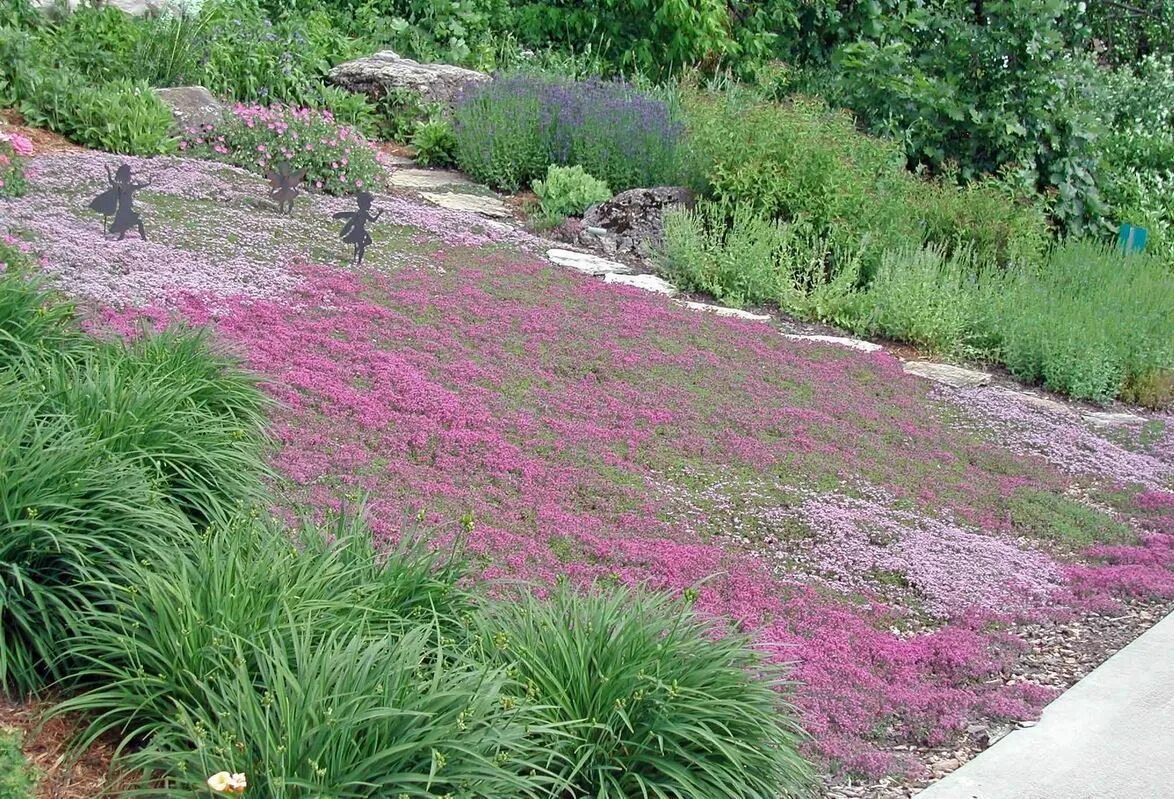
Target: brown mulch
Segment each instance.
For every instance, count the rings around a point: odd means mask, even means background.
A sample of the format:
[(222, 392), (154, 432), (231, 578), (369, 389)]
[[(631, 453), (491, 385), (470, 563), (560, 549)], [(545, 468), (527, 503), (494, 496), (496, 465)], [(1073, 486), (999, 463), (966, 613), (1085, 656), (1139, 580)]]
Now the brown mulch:
[(85, 149), (70, 142), (61, 135), (43, 129), (28, 126), (18, 112), (10, 109), (0, 110), (0, 119), (4, 124), (0, 126), (27, 137), (34, 146), (34, 155), (38, 155), (59, 152), (78, 152)]
[(128, 781), (124, 776), (112, 774), (110, 766), (114, 747), (106, 741), (98, 741), (77, 758), (70, 751), (70, 742), (79, 729), (77, 717), (63, 716), (46, 719), (45, 715), (53, 703), (41, 700), (19, 701), (0, 696), (0, 728), (16, 729), (22, 734), (24, 755), (36, 772), (37, 780), (35, 799), (96, 799), (125, 787)]

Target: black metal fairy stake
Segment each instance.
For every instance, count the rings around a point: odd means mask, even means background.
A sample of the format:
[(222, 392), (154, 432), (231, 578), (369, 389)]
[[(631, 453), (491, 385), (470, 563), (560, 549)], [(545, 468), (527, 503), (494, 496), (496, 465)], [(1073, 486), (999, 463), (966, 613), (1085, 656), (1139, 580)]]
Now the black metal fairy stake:
[(342, 241), (354, 245), (352, 264), (356, 266), (361, 265), (366, 247), (372, 243), (372, 239), (366, 228), (367, 224), (377, 221), (382, 214), (382, 210), (370, 214), (373, 197), (369, 192), (359, 192), (356, 196), (358, 210), (353, 212), (338, 212), (333, 215), (333, 219), (343, 219), (347, 220), (339, 234)]
[(292, 214), (295, 199), (300, 194), (299, 185), (305, 177), (307, 170), (303, 169), (292, 171), (289, 164), (283, 162), (275, 170), (268, 172), (267, 177), (271, 185), (270, 198), (276, 202), (279, 214)]
[[(132, 183), (130, 166), (123, 164), (112, 174), (108, 165), (106, 170), (110, 187), (104, 191), (90, 202), (89, 208), (103, 215), (104, 235), (117, 234), (118, 240), (124, 239), (127, 231), (137, 228), (141, 239), (146, 240), (144, 227), (140, 216), (133, 208), (133, 196), (134, 192), (150, 186), (152, 182), (140, 183)], [(109, 222), (109, 217), (113, 217), (113, 221)]]

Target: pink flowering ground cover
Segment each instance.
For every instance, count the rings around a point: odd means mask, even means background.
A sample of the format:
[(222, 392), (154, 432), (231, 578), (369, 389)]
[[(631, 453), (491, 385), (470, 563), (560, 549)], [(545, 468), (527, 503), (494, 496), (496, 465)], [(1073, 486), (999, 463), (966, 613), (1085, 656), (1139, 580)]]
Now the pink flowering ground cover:
[[(330, 215), (346, 200), (313, 197), (288, 221), (249, 205), (254, 179), (223, 166), (163, 158), (138, 165), (157, 179), (143, 206), (159, 224), (156, 239), (107, 247), (66, 186), (66, 174), (101, 175), (101, 161), (59, 156), (46, 162), (26, 199), (3, 206), (14, 232), (35, 234), (49, 274), (91, 306), (95, 332), (135, 335), (143, 324), (206, 323), (265, 380), (274, 399), (272, 457), (283, 498), (324, 511), (369, 496), (376, 536), (393, 538), (406, 511), (420, 510), (437, 522), (470, 512), (476, 521), (466, 546), (485, 578), (620, 582), (694, 596), (699, 607), (753, 633), (775, 658), (793, 663), (797, 702), (812, 738), (811, 754), (833, 768), (873, 775), (910, 768), (894, 745), (944, 742), (978, 718), (1031, 716), (1051, 695), (1039, 687), (999, 679), (1017, 650), (1016, 620), (1105, 609), (1124, 596), (1174, 604), (1173, 467), (1163, 419), (1136, 441), (1110, 441), (1073, 418), (1040, 420), (1008, 399), (938, 389), (904, 374), (895, 358), (785, 339), (768, 326), (693, 313), (663, 299), (563, 272), (538, 257), (536, 241), (480, 219), (385, 196), (370, 262), (361, 270), (339, 267)], [(191, 219), (192, 207), (217, 214), (218, 223)], [(237, 236), (231, 253), (213, 231)]]

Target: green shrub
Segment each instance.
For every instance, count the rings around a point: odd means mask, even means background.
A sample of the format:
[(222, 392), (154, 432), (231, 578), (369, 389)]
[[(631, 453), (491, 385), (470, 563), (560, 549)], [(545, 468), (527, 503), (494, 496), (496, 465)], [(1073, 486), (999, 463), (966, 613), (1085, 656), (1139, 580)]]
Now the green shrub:
[(22, 752), (22, 737), (18, 731), (0, 728), (0, 799), (33, 799), (35, 794), (36, 778), (34, 771)]
[(134, 587), (88, 615), (70, 647), (86, 665), (73, 675), (81, 692), (58, 709), (88, 711), (91, 723), (79, 744), (103, 734), (147, 743), (124, 751), (125, 766), (169, 779), (173, 794), (189, 795), (210, 774), (223, 770), (246, 772), (251, 790), (275, 797), (314, 795), (345, 797), (442, 795), (467, 790), (478, 796), (517, 796), (525, 786), (513, 757), (522, 730), (501, 710), (502, 674), (466, 659), (459, 645), (461, 619), (472, 609), (467, 595), (456, 587), (461, 565), (410, 542), (384, 556), (374, 551), (370, 532), (357, 515), (324, 527), (306, 526), (292, 539), (284, 529), (243, 518), (186, 541), (148, 563), (125, 563), (124, 581)]
[(361, 133), (344, 125), (337, 124), (330, 113), (304, 108), (245, 106), (237, 105), (228, 120), (214, 129), (189, 130), (179, 147), (198, 156), (224, 161), (265, 175), (280, 164), (287, 163), (295, 170), (306, 169), (304, 185), (333, 194), (348, 195), (362, 189), (371, 190), (377, 186), (382, 174), (376, 151)]
[(0, 102), (16, 106), (28, 124), (48, 128), (88, 147), (119, 153), (149, 155), (167, 152), (175, 146), (170, 134), (172, 113), (145, 82), (121, 79), (101, 84), (92, 83), (80, 72), (57, 64), (52, 48), (25, 31), (0, 27)]
[(529, 598), (495, 604), (479, 617), (480, 641), (486, 656), (517, 679), (513, 689), (536, 721), (529, 741), (535, 748), (532, 758), (558, 778), (557, 796), (629, 797), (654, 796), (702, 799), (799, 796), (808, 786), (809, 768), (796, 749), (804, 739), (778, 690), (777, 671), (767, 666), (744, 637), (732, 634), (716, 635), (712, 625), (667, 597), (626, 591), (580, 595), (560, 589), (547, 600)]
[(968, 252), (960, 251), (949, 257), (939, 249), (925, 249), (889, 251), (883, 254), (880, 264), (861, 301), (861, 316), (848, 326), (855, 331), (913, 343), (939, 353), (956, 353), (963, 349), (971, 333), (974, 312), (976, 268)]
[(411, 142), (416, 151), (415, 160), (421, 164), (431, 166), (448, 166), (454, 164), (456, 160), (457, 141), (451, 123), (441, 118), (417, 123)]
[(736, 88), (720, 94), (686, 91), (688, 174), (694, 190), (730, 205), (747, 205), (761, 215), (786, 221), (799, 221), (874, 265), (882, 251), (923, 242), (950, 249), (966, 245), (981, 259), (1002, 263), (1037, 262), (1048, 238), (1044, 216), (1039, 205), (1025, 202), (1001, 183), (985, 182), (961, 190), (947, 183), (922, 181), (906, 172), (899, 142), (860, 134), (851, 115), (830, 109), (820, 100), (796, 96), (786, 103), (766, 102)]
[(730, 208), (724, 204), (702, 200), (691, 210), (670, 210), (665, 217), (663, 267), (683, 289), (705, 292), (733, 305), (776, 303), (781, 309), (800, 317), (842, 322), (845, 304), (849, 304), (862, 267), (857, 254), (822, 236), (803, 222), (788, 223), (765, 218), (751, 206), (739, 205)]
[(610, 0), (587, 0), (571, 3), (554, 0), (515, 0), (514, 20), (511, 27), (528, 46), (544, 47), (553, 44), (564, 49), (575, 50), (590, 42), (598, 49), (599, 57), (616, 72), (628, 74), (634, 72), (663, 75), (690, 68), (703, 60), (712, 61), (734, 54), (738, 48), (730, 33), (731, 12), (725, 0), (683, 0), (679, 3), (660, 0), (634, 0), (618, 5)]
[[(1136, 386), (1149, 386), (1147, 403), (1162, 407), (1174, 401), (1162, 376), (1174, 369), (1174, 320), (1169, 311), (1174, 305), (1174, 282), (1170, 281), (1170, 266), (1154, 255), (1122, 255), (1119, 251), (1087, 242), (1068, 242), (1056, 248), (1042, 269), (1017, 271), (990, 286), (981, 321), (986, 336), (998, 343), (1000, 359), (1016, 377), (1080, 398), (1104, 402)], [(1165, 394), (1151, 395), (1150, 391), (1166, 385)]]
[(458, 164), (473, 177), (498, 189), (513, 191), (543, 177), (549, 165), (578, 165), (616, 191), (675, 182), (681, 129), (675, 110), (665, 100), (622, 82), (597, 80), (578, 81), (521, 72), (471, 87), (458, 103), (454, 113)]
[(568, 216), (580, 216), (590, 207), (611, 198), (612, 194), (606, 183), (591, 176), (581, 166), (563, 167), (552, 165), (547, 169), (546, 180), (535, 180), (532, 185), (533, 191), (537, 195), (541, 212), (544, 217), (551, 220), (560, 220)]

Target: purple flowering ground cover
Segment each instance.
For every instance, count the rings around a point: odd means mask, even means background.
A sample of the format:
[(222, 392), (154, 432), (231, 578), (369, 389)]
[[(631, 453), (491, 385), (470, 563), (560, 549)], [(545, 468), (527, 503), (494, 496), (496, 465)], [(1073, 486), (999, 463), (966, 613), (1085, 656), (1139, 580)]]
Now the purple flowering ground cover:
[(1110, 609), (1123, 598), (1174, 605), (1174, 434), (1167, 416), (1113, 436), (1003, 391), (942, 389), (903, 374), (896, 358), (789, 340), (765, 325), (694, 313), (658, 297), (580, 277), (546, 263), (540, 242), (505, 225), (380, 194), (374, 207), (386, 209), (362, 269), (352, 269), (329, 214), (349, 207), (344, 198), (302, 197), (292, 219), (280, 218), (263, 204), (263, 182), (230, 166), (180, 159), (131, 160), (137, 176), (153, 182), (139, 197), (149, 240), (102, 241), (101, 220), (85, 209), (104, 181), (104, 155), (42, 156), (26, 197), (0, 205), (6, 231), (34, 238), (47, 273), (87, 309), (95, 332), (132, 335), (144, 323), (163, 326), (177, 319), (213, 326), (221, 340), (264, 376), (274, 399), (272, 460), (282, 496), (325, 512), (362, 495), (370, 496), (375, 534), (393, 538), (406, 511), (422, 510), (436, 522), (473, 513), (468, 549), (486, 578), (620, 582), (694, 596), (698, 606), (754, 633), (775, 658), (794, 663), (798, 705), (812, 739), (811, 754), (833, 769), (873, 775), (913, 768), (895, 746), (945, 743), (976, 719), (1029, 717), (1052, 695), (1043, 688), (999, 678), (1017, 653), (1016, 623)]

